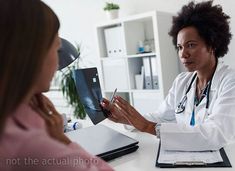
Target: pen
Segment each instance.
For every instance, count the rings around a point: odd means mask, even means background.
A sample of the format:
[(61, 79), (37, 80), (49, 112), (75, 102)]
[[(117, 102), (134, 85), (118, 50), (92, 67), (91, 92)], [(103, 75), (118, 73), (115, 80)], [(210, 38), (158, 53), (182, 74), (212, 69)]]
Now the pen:
[(114, 102), (114, 98), (116, 94), (117, 90), (117, 88), (116, 88), (113, 93), (111, 97), (110, 102), (113, 103)]

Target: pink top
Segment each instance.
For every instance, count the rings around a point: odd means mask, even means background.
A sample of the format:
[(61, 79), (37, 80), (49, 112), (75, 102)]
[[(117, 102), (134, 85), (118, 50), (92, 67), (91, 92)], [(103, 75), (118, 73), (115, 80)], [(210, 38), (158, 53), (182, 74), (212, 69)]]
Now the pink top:
[(88, 153), (80, 146), (76, 143), (72, 143), (68, 145), (65, 145), (53, 139), (47, 134), (46, 130), (46, 126), (44, 120), (27, 105), (23, 103), (18, 109), (12, 116), (8, 118), (6, 122), (5, 129), (0, 140), (0, 170), (8, 171), (16, 169), (17, 170), (31, 170), (38, 171), (36, 170), (51, 171), (77, 171), (84, 170), (88, 171), (99, 170), (113, 170), (108, 164), (101, 159), (92, 155)]

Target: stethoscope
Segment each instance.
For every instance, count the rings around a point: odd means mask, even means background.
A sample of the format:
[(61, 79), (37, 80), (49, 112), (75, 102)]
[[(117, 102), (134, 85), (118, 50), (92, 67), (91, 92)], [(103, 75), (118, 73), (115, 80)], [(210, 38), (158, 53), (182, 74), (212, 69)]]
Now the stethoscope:
[[(190, 90), (195, 79), (196, 79), (197, 75), (197, 73), (195, 73), (185, 93), (185, 94), (175, 110), (175, 113), (178, 114), (179, 114), (185, 111), (186, 104), (187, 100), (187, 94)], [(208, 87), (206, 93), (206, 99), (207, 97), (206, 105), (206, 109), (208, 109), (209, 105), (209, 94), (211, 87), (212, 79), (211, 79), (208, 84)], [(213, 79), (213, 76), (212, 77)]]

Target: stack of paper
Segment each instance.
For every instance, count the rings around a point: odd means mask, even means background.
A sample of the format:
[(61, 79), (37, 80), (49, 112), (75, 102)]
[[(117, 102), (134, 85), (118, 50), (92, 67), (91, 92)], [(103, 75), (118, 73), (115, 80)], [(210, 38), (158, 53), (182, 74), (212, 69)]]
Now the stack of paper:
[(171, 151), (165, 150), (161, 148), (158, 160), (159, 163), (174, 164), (194, 163), (211, 163), (222, 162), (223, 160), (221, 156), (219, 151), (210, 151), (194, 152), (176, 151)]

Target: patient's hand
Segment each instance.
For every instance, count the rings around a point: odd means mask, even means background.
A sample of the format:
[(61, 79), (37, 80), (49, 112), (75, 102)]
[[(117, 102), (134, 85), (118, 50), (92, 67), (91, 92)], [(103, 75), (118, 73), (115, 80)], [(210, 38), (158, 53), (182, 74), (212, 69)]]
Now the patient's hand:
[(54, 106), (50, 100), (45, 96), (41, 94), (36, 94), (31, 100), (30, 105), (32, 108), (34, 110), (44, 119), (47, 127), (47, 131), (48, 133), (52, 138), (57, 140), (65, 144), (68, 144), (72, 142), (64, 135), (64, 133), (63, 120), (61, 115), (57, 112)]

